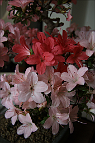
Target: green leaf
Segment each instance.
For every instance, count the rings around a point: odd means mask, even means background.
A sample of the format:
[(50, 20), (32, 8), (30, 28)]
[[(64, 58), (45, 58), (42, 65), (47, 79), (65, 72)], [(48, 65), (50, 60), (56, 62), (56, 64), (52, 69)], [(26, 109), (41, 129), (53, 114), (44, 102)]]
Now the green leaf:
[(41, 122), (41, 124), (44, 124), (47, 119), (48, 119), (49, 115), (48, 114), (46, 118), (45, 116)]
[(30, 51), (31, 55), (35, 53), (33, 51), (31, 47)]

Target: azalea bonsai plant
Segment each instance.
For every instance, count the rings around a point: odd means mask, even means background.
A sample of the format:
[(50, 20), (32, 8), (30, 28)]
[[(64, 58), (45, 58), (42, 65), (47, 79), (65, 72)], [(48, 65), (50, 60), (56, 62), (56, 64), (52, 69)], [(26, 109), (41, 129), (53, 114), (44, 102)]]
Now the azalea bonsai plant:
[[(14, 75), (1, 75), (0, 80), (0, 96), (2, 105), (8, 109), (5, 113), (5, 118), (11, 118), (12, 125), (15, 125), (16, 121), (20, 121), (22, 125), (18, 127), (17, 132), (18, 135), (24, 134), (24, 138), (28, 138), (32, 132), (35, 132), (40, 128), (36, 126), (38, 121), (46, 129), (52, 128), (52, 134), (54, 135), (58, 133), (60, 124), (63, 127), (69, 124), (70, 132), (71, 134), (74, 130), (73, 126), (73, 122), (78, 121), (80, 118), (83, 111), (90, 115), (93, 121), (95, 114), (95, 96), (94, 98), (95, 90), (95, 54), (95, 31), (90, 30), (90, 27), (85, 26), (79, 29), (75, 23), (62, 32), (62, 36), (58, 31), (56, 27), (60, 27), (64, 23), (60, 23), (60, 19), (58, 18), (53, 19), (48, 16), (48, 11), (59, 13), (65, 14), (67, 20), (69, 20), (73, 17), (70, 14), (70, 3), (72, 2), (76, 4), (76, 0), (62, 0), (64, 1), (56, 0), (45, 1), (27, 0), (14, 0), (8, 2), (7, 10), (9, 11), (9, 18), (14, 19), (14, 26), (10, 23), (5, 23), (1, 18), (0, 22), (0, 66), (3, 67), (4, 65), (4, 61), (8, 61), (9, 59), (14, 57), (14, 61), (17, 63)], [(40, 20), (46, 23), (45, 32), (41, 32), (37, 29), (28, 28), (29, 24), (31, 20), (34, 21)], [(25, 73), (19, 73), (19, 62), (25, 61), (29, 67), (25, 71)], [(65, 8), (64, 4), (69, 5)], [(53, 6), (50, 6), (52, 2)], [(36, 67), (33, 66), (36, 65)]]

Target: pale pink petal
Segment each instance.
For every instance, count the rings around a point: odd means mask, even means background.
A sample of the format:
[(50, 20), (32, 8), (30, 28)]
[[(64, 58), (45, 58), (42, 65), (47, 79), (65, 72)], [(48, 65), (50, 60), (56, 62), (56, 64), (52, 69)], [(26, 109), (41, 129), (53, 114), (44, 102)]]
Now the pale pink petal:
[(86, 53), (86, 55), (90, 57), (91, 56), (92, 56), (95, 51), (89, 50), (87, 48)]
[(67, 68), (68, 74), (71, 75), (71, 73), (74, 77), (77, 72), (77, 68), (75, 66), (71, 65), (70, 64)]
[(13, 125), (14, 125), (17, 119), (17, 115), (16, 115), (11, 118), (12, 124)]
[(52, 125), (53, 124), (53, 120), (50, 116), (45, 122), (43, 126), (45, 129), (49, 129)]
[(32, 127), (31, 131), (34, 132), (38, 129), (34, 123), (32, 123)]
[(79, 77), (83, 76), (88, 69), (87, 67), (81, 67), (78, 71), (77, 73)]
[(68, 124), (69, 114), (65, 113), (61, 114), (60, 113), (56, 113), (57, 121), (57, 122), (61, 124), (66, 125)]
[(27, 81), (31, 84), (33, 85), (37, 84), (38, 80), (38, 77), (36, 73), (34, 72), (30, 72), (27, 77)]
[(32, 69), (32, 67), (30, 67), (26, 69), (25, 74), (25, 76), (26, 78)]
[(27, 124), (24, 124), (20, 126), (17, 130), (17, 134), (20, 135), (24, 133), (24, 126)]
[(69, 83), (66, 85), (66, 89), (69, 91), (70, 91), (78, 84), (74, 83)]
[(1, 37), (0, 41), (1, 43), (8, 40), (7, 39), (6, 37), (5, 37)]
[(24, 138), (28, 138), (31, 134), (31, 126), (27, 126), (29, 127), (25, 127), (24, 132)]
[(52, 134), (54, 135), (58, 133), (59, 129), (59, 124), (57, 122), (53, 122), (52, 129)]
[(0, 42), (1, 40), (1, 36), (2, 38), (4, 34), (4, 30), (0, 30)]
[(31, 92), (28, 92), (24, 93), (26, 92), (21, 92), (18, 96), (18, 100), (21, 102), (26, 102), (31, 96)]
[(47, 90), (48, 88), (47, 84), (42, 81), (38, 81), (34, 88), (35, 90), (35, 91), (39, 92), (43, 92)]
[(71, 81), (67, 72), (63, 72), (61, 75), (62, 80), (70, 82), (68, 81)]
[(89, 47), (89, 43), (88, 40), (84, 39), (80, 41), (79, 44), (84, 47), (87, 48)]
[(67, 108), (70, 104), (70, 99), (68, 97), (64, 96), (60, 98), (62, 103), (65, 108)]
[(85, 81), (83, 77), (80, 77), (76, 83), (76, 84), (83, 85), (84, 85)]
[(27, 113), (26, 116), (26, 122), (28, 122), (32, 124), (32, 121), (29, 113)]
[(5, 114), (5, 118), (9, 118), (13, 116), (14, 114), (13, 110), (7, 110)]
[(18, 117), (20, 122), (23, 123), (28, 123), (26, 122), (32, 123), (31, 117), (30, 116), (28, 112), (26, 115), (27, 116), (25, 116), (21, 114), (20, 113)]
[(68, 11), (66, 20), (69, 21), (73, 18), (70, 13), (70, 9), (69, 12)]
[(46, 98), (43, 96), (44, 95), (39, 92), (34, 92), (34, 96), (32, 96), (32, 99), (37, 103), (42, 103), (46, 101)]

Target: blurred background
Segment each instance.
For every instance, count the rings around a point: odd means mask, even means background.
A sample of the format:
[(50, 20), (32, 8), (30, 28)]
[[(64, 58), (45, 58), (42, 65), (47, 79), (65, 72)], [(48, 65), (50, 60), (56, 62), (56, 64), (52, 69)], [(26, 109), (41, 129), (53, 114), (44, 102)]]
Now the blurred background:
[[(52, 14), (52, 16), (53, 18), (58, 17), (60, 17), (60, 21), (62, 21), (63, 22), (64, 20), (64, 24), (65, 25), (60, 28), (65, 30), (68, 26), (69, 28), (70, 24), (76, 22), (74, 23), (78, 24), (78, 27), (86, 26), (90, 26), (92, 30), (95, 30), (95, 0), (77, 0), (77, 4), (76, 5), (72, 4), (71, 7), (72, 7), (71, 12), (71, 13), (73, 17), (73, 18), (70, 22), (66, 21), (66, 17), (65, 19), (64, 15), (60, 14), (55, 14), (57, 13)], [(7, 13), (6, 8), (8, 3), (7, 0), (3, 0), (2, 7), (0, 4), (0, 19), (2, 19), (6, 22), (11, 22), (12, 24), (12, 20), (10, 20), (7, 18), (8, 12)], [(39, 29), (43, 30), (43, 29), (45, 25), (44, 23), (41, 24), (39, 28), (39, 23), (35, 25), (34, 23), (30, 25), (33, 27), (38, 27)], [(41, 28), (42, 25), (42, 29)]]

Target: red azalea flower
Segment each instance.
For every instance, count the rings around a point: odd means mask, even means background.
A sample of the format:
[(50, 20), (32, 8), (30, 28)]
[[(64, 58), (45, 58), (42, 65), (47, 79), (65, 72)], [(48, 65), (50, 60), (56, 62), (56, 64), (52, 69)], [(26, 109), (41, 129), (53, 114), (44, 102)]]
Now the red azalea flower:
[(14, 58), (15, 62), (19, 62), (26, 58), (30, 55), (30, 51), (27, 45), (26, 44), (24, 36), (22, 36), (21, 35), (20, 40), (21, 45), (17, 44), (15, 44), (12, 48), (13, 52), (18, 53)]
[(39, 42), (40, 43), (40, 47), (44, 52), (48, 52), (53, 54), (54, 55), (55, 65), (59, 63), (57, 62), (65, 62), (65, 58), (62, 56), (63, 52), (61, 46), (57, 44), (59, 43), (56, 43), (55, 39), (52, 37), (46, 37), (44, 33), (42, 32), (38, 32), (37, 34), (37, 38), (39, 39), (34, 39), (32, 40), (33, 44), (32, 48), (34, 52), (35, 53), (36, 53), (37, 45), (35, 47), (35, 43)]
[(83, 66), (82, 65), (82, 60), (87, 60), (89, 57), (85, 54), (87, 53), (83, 51), (82, 52), (83, 48), (82, 46), (78, 44), (79, 45), (75, 45), (77, 46), (75, 47), (72, 54), (68, 57), (66, 61), (68, 63), (72, 63), (70, 64), (76, 63), (78, 66), (79, 67)]
[(68, 39), (67, 37), (67, 33), (64, 29), (61, 37), (61, 34), (58, 35), (58, 37), (57, 41), (59, 45), (60, 45), (63, 50), (63, 53), (71, 52), (74, 48), (76, 43), (73, 39)]
[(36, 69), (38, 73), (39, 74), (43, 74), (45, 72), (46, 68), (46, 66), (50, 66), (54, 65), (55, 61), (54, 59), (54, 55), (53, 54), (46, 51), (46, 52), (43, 51), (40, 46), (41, 46), (41, 43), (37, 42), (35, 45), (36, 49), (37, 48), (34, 52), (34, 55), (28, 56), (30, 57), (25, 60), (27, 64), (34, 65), (36, 64)]

